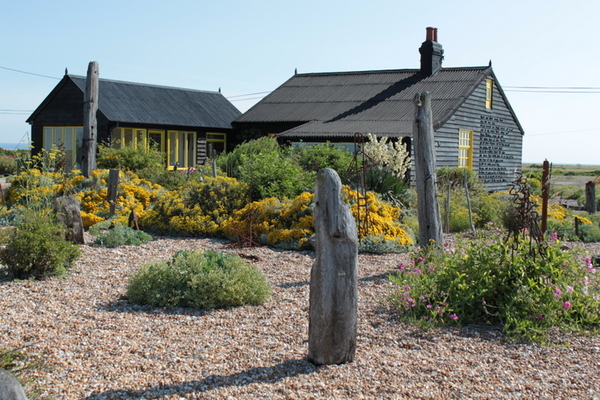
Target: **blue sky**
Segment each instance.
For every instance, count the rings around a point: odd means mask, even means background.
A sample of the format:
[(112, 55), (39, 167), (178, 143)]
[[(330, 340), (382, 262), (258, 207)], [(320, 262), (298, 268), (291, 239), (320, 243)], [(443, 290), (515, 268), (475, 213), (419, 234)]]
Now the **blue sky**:
[[(171, 0), (167, 1), (109, 0), (90, 1), (50, 0), (8, 0), (3, 2), (0, 17), (0, 141), (13, 143), (26, 138), (30, 129), (25, 120), (59, 81), (67, 67), (70, 74), (85, 75), (89, 61), (98, 61), (102, 78), (206, 90), (220, 90), (243, 112), (293, 75), (295, 67), (302, 73), (386, 69), (419, 68), (419, 48), (425, 37), (425, 27), (438, 27), (438, 39), (445, 51), (444, 67), (486, 66), (490, 60), (500, 83), (506, 90), (509, 100), (525, 130), (523, 161), (541, 163), (545, 158), (556, 164), (600, 164), (600, 127), (596, 119), (600, 104), (600, 29), (597, 24), (600, 2), (593, 0), (505, 0), (501, 2), (430, 0), (426, 1), (376, 0), (362, 1), (288, 0)], [(514, 87), (533, 87), (526, 91)]]

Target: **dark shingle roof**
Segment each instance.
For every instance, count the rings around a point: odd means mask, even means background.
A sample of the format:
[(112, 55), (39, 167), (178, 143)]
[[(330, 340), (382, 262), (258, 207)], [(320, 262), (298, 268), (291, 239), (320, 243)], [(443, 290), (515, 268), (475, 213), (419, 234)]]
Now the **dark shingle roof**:
[(468, 68), (443, 68), (433, 76), (425, 77), (416, 69), (351, 72), (298, 74), (294, 76), (237, 119), (234, 123), (257, 122), (263, 123), (296, 122), (303, 124), (284, 132), (284, 136), (302, 137), (341, 136), (350, 136), (357, 132), (377, 132), (377, 134), (394, 136), (412, 133), (415, 108), (414, 99), (418, 92), (429, 91), (432, 97), (432, 108), (434, 125), (439, 126), (443, 124), (483, 80), (492, 73), (491, 67), (472, 67)]
[[(116, 122), (215, 128), (231, 129), (231, 122), (241, 114), (221, 93), (217, 92), (194, 90), (101, 79), (99, 83), (98, 108), (110, 121)], [(70, 75), (69, 78), (85, 93), (85, 77)]]

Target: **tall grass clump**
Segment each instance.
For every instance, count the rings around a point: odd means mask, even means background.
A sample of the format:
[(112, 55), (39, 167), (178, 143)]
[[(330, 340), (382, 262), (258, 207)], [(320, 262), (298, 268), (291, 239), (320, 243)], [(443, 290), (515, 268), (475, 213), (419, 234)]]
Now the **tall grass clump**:
[(564, 251), (554, 234), (548, 243), (535, 241), (525, 230), (518, 236), (503, 237), (498, 229), (477, 232), (473, 239), (463, 239), (456, 250), (429, 248), (418, 254), (408, 265), (400, 264), (390, 279), (398, 288), (390, 297), (391, 304), (403, 319), (428, 327), (443, 324), (482, 324), (501, 325), (509, 336), (522, 338), (544, 343), (552, 326), (565, 330), (595, 329), (600, 321), (600, 278), (591, 264), (591, 260), (574, 251)]
[(180, 251), (175, 254), (171, 261), (150, 263), (145, 265), (128, 280), (127, 297), (134, 303), (163, 307), (188, 307), (205, 310), (235, 306), (248, 305), (261, 305), (269, 298), (271, 289), (263, 273), (256, 267), (234, 254), (227, 254), (211, 250)]

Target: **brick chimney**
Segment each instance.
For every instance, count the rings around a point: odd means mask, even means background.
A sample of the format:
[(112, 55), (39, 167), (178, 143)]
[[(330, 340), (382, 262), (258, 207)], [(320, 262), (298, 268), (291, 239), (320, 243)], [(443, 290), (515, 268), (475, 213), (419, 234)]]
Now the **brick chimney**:
[(443, 48), (437, 41), (437, 28), (427, 27), (426, 30), (426, 41), (422, 43), (419, 51), (421, 55), (421, 73), (426, 76), (432, 76), (442, 67), (443, 53)]

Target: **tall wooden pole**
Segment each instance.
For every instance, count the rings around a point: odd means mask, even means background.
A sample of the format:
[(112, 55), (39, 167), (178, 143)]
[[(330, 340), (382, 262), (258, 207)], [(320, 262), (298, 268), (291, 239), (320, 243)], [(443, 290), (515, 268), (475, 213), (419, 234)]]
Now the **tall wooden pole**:
[(85, 177), (89, 177), (92, 171), (96, 169), (97, 126), (96, 115), (98, 108), (99, 69), (98, 63), (92, 60), (88, 66), (84, 96), (84, 113), (82, 154), (81, 167), (82, 173)]
[(546, 232), (547, 228), (548, 204), (549, 194), (549, 188), (550, 184), (549, 179), (549, 163), (546, 159), (543, 163), (542, 180), (542, 204), (541, 227), (541, 233), (543, 234)]
[(420, 246), (435, 245), (440, 247), (443, 243), (443, 237), (441, 225), (441, 215), (437, 197), (436, 180), (436, 169), (433, 128), (431, 104), (431, 98), (428, 91), (415, 95), (416, 114), (413, 132), (415, 158), (415, 172), (417, 196), (417, 204)]

